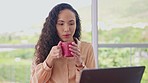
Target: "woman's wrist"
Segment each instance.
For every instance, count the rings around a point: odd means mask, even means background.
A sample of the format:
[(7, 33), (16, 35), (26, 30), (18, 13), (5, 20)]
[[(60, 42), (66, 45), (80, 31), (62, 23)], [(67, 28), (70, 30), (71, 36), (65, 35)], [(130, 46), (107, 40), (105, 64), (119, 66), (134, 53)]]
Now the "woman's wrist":
[(43, 63), (43, 69), (47, 71), (51, 70), (53, 67), (54, 66), (49, 66), (45, 60)]
[(55, 60), (55, 56), (53, 56), (49, 54), (45, 60), (49, 67), (53, 66), (54, 60)]
[(52, 65), (50, 64), (45, 60), (45, 62), (49, 68), (52, 68)]
[(74, 65), (77, 67), (82, 67), (83, 65), (81, 62), (78, 66), (78, 64)]
[(48, 67), (51, 68), (52, 68), (53, 64), (53, 60), (52, 57), (48, 57), (45, 61)]
[(84, 67), (83, 63), (79, 64), (81, 65), (75, 65), (78, 71), (80, 71), (80, 70), (84, 69), (85, 65)]

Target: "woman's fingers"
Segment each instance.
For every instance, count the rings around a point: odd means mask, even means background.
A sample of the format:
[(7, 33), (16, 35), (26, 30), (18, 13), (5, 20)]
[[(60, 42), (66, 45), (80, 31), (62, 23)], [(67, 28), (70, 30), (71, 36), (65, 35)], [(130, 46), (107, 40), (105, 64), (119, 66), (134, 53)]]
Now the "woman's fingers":
[(62, 43), (60, 40), (57, 46), (61, 46), (61, 42)]
[(54, 46), (52, 47), (50, 55), (54, 57), (54, 58), (58, 58), (62, 57), (61, 45), (61, 41), (60, 41), (57, 46)]
[(75, 56), (80, 56), (80, 48), (79, 50), (78, 45), (73, 42), (71, 43), (73, 44), (68, 46), (70, 47), (69, 50), (70, 50), (72, 55)]
[(68, 46), (74, 50), (77, 50), (78, 49), (78, 45), (73, 42), (72, 43), (72, 44)]
[(78, 47), (78, 45), (74, 42), (72, 42), (72, 44), (73, 46)]
[(79, 50), (75, 50), (70, 48), (69, 50), (70, 50), (72, 55), (75, 55), (80, 56), (80, 51)]

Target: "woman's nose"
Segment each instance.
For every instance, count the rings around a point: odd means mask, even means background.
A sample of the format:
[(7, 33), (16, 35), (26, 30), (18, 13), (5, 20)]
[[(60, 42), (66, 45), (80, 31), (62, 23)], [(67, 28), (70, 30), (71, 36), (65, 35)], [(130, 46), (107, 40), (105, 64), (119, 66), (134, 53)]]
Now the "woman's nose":
[(67, 25), (64, 26), (64, 31), (67, 32), (70, 30), (69, 26)]

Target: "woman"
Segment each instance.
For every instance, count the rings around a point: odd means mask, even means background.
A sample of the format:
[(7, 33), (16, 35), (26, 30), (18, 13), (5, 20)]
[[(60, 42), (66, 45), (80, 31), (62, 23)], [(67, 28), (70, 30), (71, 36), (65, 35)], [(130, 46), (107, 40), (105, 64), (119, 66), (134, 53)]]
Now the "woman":
[[(86, 68), (95, 68), (95, 62), (94, 58), (92, 45), (89, 43), (84, 42), (80, 41), (81, 30), (81, 26), (79, 16), (76, 10), (70, 5), (66, 3), (62, 3), (57, 5), (50, 11), (48, 18), (47, 16), (46, 21), (47, 22), (45, 22), (40, 36), (35, 48), (35, 56), (32, 64), (31, 73), (31, 83), (77, 83), (79, 82), (80, 74), (81, 71)], [(61, 42), (72, 42), (71, 46), (70, 44), (69, 46), (71, 53), (71, 55), (74, 57), (64, 57), (62, 53)]]

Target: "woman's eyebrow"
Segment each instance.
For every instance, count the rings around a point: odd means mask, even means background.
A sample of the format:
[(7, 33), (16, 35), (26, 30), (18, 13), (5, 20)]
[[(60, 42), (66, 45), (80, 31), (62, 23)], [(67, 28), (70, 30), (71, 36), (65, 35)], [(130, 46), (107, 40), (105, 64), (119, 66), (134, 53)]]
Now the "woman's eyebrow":
[[(66, 22), (60, 19), (56, 22)], [(74, 22), (73, 18), (72, 20), (67, 21), (69, 22)]]
[(74, 20), (70, 20), (69, 22), (74, 22)]
[(65, 22), (62, 20), (58, 20), (58, 22)]

